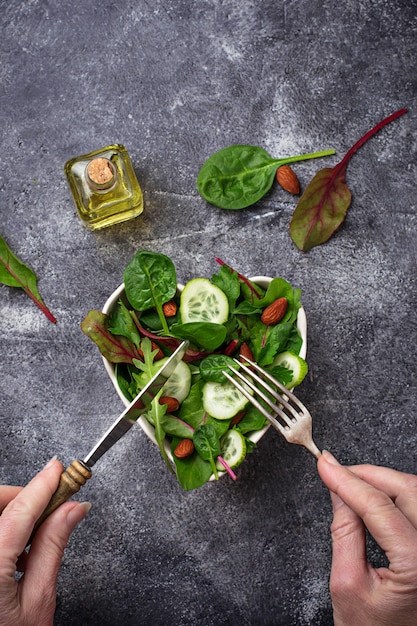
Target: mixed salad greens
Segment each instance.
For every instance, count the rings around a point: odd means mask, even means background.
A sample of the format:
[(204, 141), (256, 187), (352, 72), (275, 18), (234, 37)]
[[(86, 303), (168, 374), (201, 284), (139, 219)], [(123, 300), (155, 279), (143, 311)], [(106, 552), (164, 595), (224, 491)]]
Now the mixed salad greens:
[[(266, 289), (252, 282), (219, 259), (219, 271), (210, 278), (193, 278), (182, 289), (178, 289), (176, 272), (172, 259), (162, 254), (140, 249), (124, 270), (124, 293), (109, 315), (92, 309), (82, 323), (82, 329), (97, 345), (102, 355), (114, 364), (118, 385), (129, 401), (133, 399), (184, 338), (190, 342), (185, 357), (152, 402), (144, 417), (155, 428), (155, 437), (164, 460), (171, 471), (175, 471), (180, 484), (184, 490), (195, 489), (226, 471), (235, 480), (234, 470), (255, 446), (249, 436), (267, 425), (265, 418), (221, 373), (243, 355), (256, 361), (286, 386), (293, 387), (300, 383), (307, 372), (307, 364), (299, 355), (302, 343), (297, 323), (301, 292), (282, 278), (273, 278)], [(277, 300), (286, 301), (281, 318), (276, 322), (273, 315), (264, 316), (266, 308), (275, 313)], [(173, 467), (165, 446), (168, 440), (172, 455)]]

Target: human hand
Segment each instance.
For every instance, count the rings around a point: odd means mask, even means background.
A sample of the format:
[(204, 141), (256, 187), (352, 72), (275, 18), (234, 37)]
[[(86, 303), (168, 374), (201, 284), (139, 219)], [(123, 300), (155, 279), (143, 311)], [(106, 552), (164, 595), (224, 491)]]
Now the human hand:
[[(57, 487), (63, 468), (59, 461), (52, 459), (38, 475), (34, 477), (25, 488), (0, 485), (0, 626), (48, 626), (52, 624), (56, 603), (56, 582), (62, 557), (70, 535), (74, 528), (85, 516), (91, 505), (74, 501), (66, 502), (50, 515), (37, 531), (33, 539), (29, 552), (25, 553), (25, 548), (31, 535), (36, 521), (44, 510)], [(20, 580), (16, 580), (16, 571), (25, 571)]]
[[(415, 626), (417, 622), (417, 476), (382, 467), (363, 465), (348, 468), (339, 464), (330, 453), (324, 452), (318, 462), (318, 471), (323, 481), (330, 490), (334, 514), (332, 525), (333, 554), (330, 581), (330, 588), (333, 604), (335, 626), (394, 626)], [(366, 556), (365, 527), (385, 553), (389, 562), (389, 567), (373, 568)]]

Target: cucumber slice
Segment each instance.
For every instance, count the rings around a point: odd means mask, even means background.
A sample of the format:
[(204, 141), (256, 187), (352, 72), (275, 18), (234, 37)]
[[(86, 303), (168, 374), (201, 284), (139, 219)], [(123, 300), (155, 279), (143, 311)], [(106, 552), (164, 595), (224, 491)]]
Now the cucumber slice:
[(189, 281), (185, 286), (181, 294), (180, 301), (180, 315), (182, 323), (197, 322), (208, 322), (222, 324), (227, 321), (229, 313), (229, 306), (227, 297), (223, 291), (218, 287), (210, 282), (208, 278), (197, 278)]
[[(229, 430), (221, 437), (220, 442), (221, 456), (229, 466), (229, 467), (234, 468), (241, 464), (246, 455), (247, 449), (246, 441), (243, 435), (236, 429)], [(217, 460), (216, 467), (220, 470), (225, 470), (224, 466)]]
[[(189, 393), (191, 386), (191, 371), (189, 366), (184, 361), (180, 361), (174, 371), (164, 384), (162, 388), (162, 395), (176, 398), (180, 404), (182, 403)], [(133, 375), (139, 389), (145, 386), (149, 380), (149, 374), (142, 373)], [(150, 374), (154, 376), (169, 358), (165, 357), (154, 362)]]
[[(228, 381), (221, 383), (207, 381), (203, 387), (202, 393), (204, 410), (211, 416), (220, 420), (226, 420), (231, 418), (244, 408), (249, 402), (245, 396)], [(248, 388), (249, 393), (254, 393)]]
[(304, 378), (307, 374), (308, 368), (306, 361), (297, 355), (291, 352), (287, 351), (277, 355), (273, 361), (273, 365), (277, 365), (284, 367), (292, 372), (292, 379), (288, 386), (292, 388), (301, 383)]
[[(162, 396), (167, 396), (176, 398), (180, 404), (181, 404), (188, 395), (191, 387), (191, 371), (188, 365), (184, 361), (180, 361), (174, 371), (163, 386), (162, 391)], [(164, 358), (157, 362), (163, 365)]]

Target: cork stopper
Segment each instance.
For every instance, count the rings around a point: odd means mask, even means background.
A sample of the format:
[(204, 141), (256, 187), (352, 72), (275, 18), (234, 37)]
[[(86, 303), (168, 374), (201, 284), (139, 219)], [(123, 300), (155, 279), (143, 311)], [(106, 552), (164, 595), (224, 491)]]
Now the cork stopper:
[(99, 190), (105, 190), (110, 188), (114, 185), (116, 177), (116, 172), (114, 166), (111, 161), (103, 157), (99, 157), (91, 160), (86, 168), (86, 177), (87, 181), (92, 188)]

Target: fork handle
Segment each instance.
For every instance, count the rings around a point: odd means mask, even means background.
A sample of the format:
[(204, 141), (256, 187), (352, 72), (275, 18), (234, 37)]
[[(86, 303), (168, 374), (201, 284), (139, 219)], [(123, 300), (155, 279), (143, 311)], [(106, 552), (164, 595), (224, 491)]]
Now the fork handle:
[(49, 515), (72, 496), (80, 490), (81, 486), (83, 486), (92, 475), (91, 469), (82, 461), (78, 460), (74, 460), (61, 475), (59, 484), (55, 492), (52, 496), (47, 506), (35, 524), (34, 529), (28, 543), (30, 544), (36, 531)]
[(315, 444), (313, 440), (311, 442), (303, 444), (306, 449), (318, 460), (322, 454), (321, 452)]

